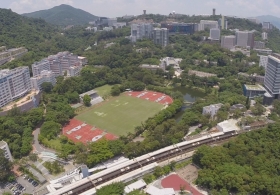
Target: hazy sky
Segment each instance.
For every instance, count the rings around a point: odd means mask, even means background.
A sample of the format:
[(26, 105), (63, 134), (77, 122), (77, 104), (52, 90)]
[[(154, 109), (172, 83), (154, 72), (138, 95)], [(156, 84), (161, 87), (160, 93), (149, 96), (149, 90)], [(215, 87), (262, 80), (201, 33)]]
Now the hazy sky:
[(216, 8), (216, 14), (233, 15), (243, 17), (266, 15), (274, 15), (280, 17), (280, 0), (0, 0), (0, 8), (11, 8), (14, 12), (21, 13), (27, 13), (44, 9), (48, 9), (61, 4), (68, 4), (86, 11), (98, 16), (102, 16), (113, 17), (126, 15), (138, 15), (142, 13), (142, 10), (146, 9), (147, 13), (162, 14), (168, 14), (173, 11), (177, 13), (192, 15), (195, 14), (212, 14), (212, 8)]

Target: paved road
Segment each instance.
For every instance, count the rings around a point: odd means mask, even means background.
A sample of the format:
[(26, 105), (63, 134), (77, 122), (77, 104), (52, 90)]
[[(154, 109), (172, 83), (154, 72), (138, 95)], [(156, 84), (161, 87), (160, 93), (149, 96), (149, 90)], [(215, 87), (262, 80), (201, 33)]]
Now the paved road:
[(40, 133), (40, 128), (37, 128), (34, 132), (33, 130), (34, 140), (33, 147), (35, 148), (36, 152), (50, 152), (54, 153), (56, 151), (49, 149), (45, 148), (39, 144), (38, 137), (38, 136)]

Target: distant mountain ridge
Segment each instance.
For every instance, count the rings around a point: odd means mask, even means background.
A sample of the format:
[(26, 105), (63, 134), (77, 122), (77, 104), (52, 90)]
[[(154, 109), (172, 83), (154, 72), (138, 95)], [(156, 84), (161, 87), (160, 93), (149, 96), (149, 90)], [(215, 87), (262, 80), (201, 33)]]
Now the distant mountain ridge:
[(262, 22), (269, 22), (271, 23), (279, 29), (280, 29), (280, 18), (276, 17), (277, 16), (267, 15), (264, 15), (260, 16), (255, 17)]
[(39, 18), (43, 19), (47, 22), (52, 24), (61, 26), (76, 25), (81, 25), (88, 24), (88, 22), (92, 21), (97, 19), (98, 17), (91, 14), (83, 10), (75, 8), (69, 5), (62, 4), (62, 5), (57, 6), (50, 9), (37, 11), (36, 12), (21, 14), (24, 16), (34, 18)]

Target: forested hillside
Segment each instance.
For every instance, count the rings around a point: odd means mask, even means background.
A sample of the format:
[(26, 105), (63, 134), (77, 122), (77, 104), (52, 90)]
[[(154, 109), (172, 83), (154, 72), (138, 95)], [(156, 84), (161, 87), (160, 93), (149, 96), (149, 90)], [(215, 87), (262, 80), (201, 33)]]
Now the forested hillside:
[(43, 42), (50, 39), (54, 36), (57, 31), (54, 27), (50, 25), (41, 19), (34, 19), (23, 17), (7, 9), (0, 9), (0, 45), (4, 45), (8, 48), (17, 47), (25, 47), (30, 50), (37, 48)]
[(218, 194), (229, 194), (229, 192), (236, 194), (262, 194), (271, 195), (280, 194), (280, 168), (279, 161), (280, 155), (279, 151), (280, 145), (279, 141), (280, 137), (280, 131), (279, 133), (280, 124), (274, 124), (262, 130), (251, 132), (241, 135), (234, 140), (221, 146), (214, 147), (212, 148), (208, 146), (203, 146), (199, 148), (193, 157), (193, 162), (203, 168), (199, 172), (199, 176), (197, 180), (197, 184), (211, 190), (211, 194), (215, 195)]
[(51, 8), (52, 9), (38, 11), (30, 13), (23, 14), (23, 16), (25, 16), (33, 18), (39, 18), (43, 19), (47, 22), (52, 24), (61, 26), (74, 25), (82, 25), (87, 24), (91, 21), (95, 21), (98, 17), (80, 9), (78, 9), (68, 5), (62, 4), (62, 5)]

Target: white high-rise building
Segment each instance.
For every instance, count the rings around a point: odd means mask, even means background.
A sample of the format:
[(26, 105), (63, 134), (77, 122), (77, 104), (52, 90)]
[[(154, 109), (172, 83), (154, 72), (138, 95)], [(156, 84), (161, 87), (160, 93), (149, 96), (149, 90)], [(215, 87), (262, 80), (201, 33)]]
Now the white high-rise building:
[(199, 31), (204, 31), (206, 29), (218, 28), (219, 27), (218, 25), (218, 21), (205, 20), (201, 20), (199, 26)]
[(228, 27), (228, 22), (225, 18), (225, 16), (221, 16), (223, 17), (219, 19), (218, 22), (219, 28), (223, 30), (226, 29), (227, 31)]
[(234, 48), (236, 43), (236, 36), (232, 35), (228, 36), (222, 36), (221, 41), (221, 47), (228, 49), (229, 49), (229, 50)]
[(164, 47), (168, 45), (169, 43), (169, 30), (166, 28), (155, 28), (153, 31), (153, 39), (155, 44), (158, 44)]
[(268, 56), (260, 55), (259, 54), (260, 57), (259, 66), (266, 68), (268, 61)]
[(132, 24), (131, 27), (131, 40), (132, 42), (136, 42), (139, 39), (148, 38), (148, 39), (152, 38), (153, 27), (151, 23), (142, 23), (138, 24)]
[(44, 70), (42, 71), (41, 71), (40, 75), (35, 76), (37, 77), (33, 77), (29, 80), (31, 81), (31, 85), (32, 89), (37, 90), (41, 90), (41, 87), (42, 83), (47, 82), (48, 82), (52, 83), (53, 87), (56, 83), (55, 75), (51, 72), (53, 71)]
[(275, 99), (279, 99), (280, 89), (280, 54), (273, 54), (268, 56), (268, 62), (266, 68), (264, 84), (265, 87), (273, 98)]
[(3, 140), (1, 141), (0, 142), (0, 150), (1, 148), (4, 152), (4, 153), (5, 159), (6, 157), (9, 161), (13, 161), (13, 160), (8, 144), (4, 141)]
[(220, 40), (220, 35), (221, 33), (219, 28), (214, 28), (210, 29), (210, 39), (215, 40)]
[(254, 46), (254, 33), (251, 31), (236, 31), (236, 46), (243, 47), (245, 48), (250, 47), (252, 50)]
[(8, 69), (0, 70), (0, 107), (2, 107), (11, 102), (23, 96), (29, 92), (31, 91), (30, 75), (28, 67), (21, 67), (14, 69), (10, 70)]
[(268, 34), (265, 32), (262, 33), (262, 38), (263, 40), (267, 40), (268, 38)]
[(50, 63), (47, 59), (43, 59), (43, 60), (39, 62), (34, 62), (36, 63), (32, 64), (32, 72), (34, 77), (40, 75), (41, 71), (46, 70), (50, 71), (51, 70), (50, 67)]

